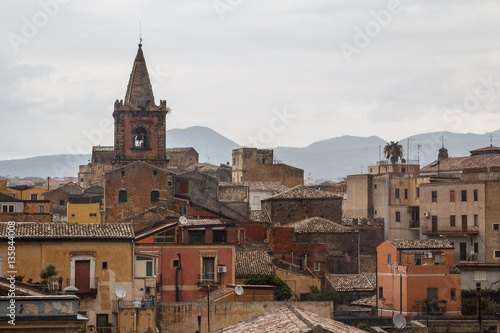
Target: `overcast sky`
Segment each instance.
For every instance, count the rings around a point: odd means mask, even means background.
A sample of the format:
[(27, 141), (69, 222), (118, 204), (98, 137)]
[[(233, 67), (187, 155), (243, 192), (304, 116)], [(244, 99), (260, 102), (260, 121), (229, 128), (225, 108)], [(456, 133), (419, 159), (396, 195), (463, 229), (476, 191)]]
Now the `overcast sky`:
[(142, 26), (143, 50), (151, 77), (156, 101), (166, 99), (172, 113), (167, 116), (167, 129), (206, 125), (237, 143), (262, 147), (291, 146), (304, 147), (316, 141), (344, 135), (365, 136), (377, 135), (386, 140), (399, 140), (410, 135), (441, 130), (465, 133), (483, 133), (499, 129), (500, 119), (500, 3), (496, 1), (429, 1), (283, 0), (215, 0), (159, 1), (2, 0), (0, 14), (0, 102), (2, 143), (0, 159), (67, 153), (91, 153), (91, 145), (113, 145), (113, 134), (106, 122), (112, 121), (113, 104), (116, 99), (123, 99), (139, 41), (139, 21)]

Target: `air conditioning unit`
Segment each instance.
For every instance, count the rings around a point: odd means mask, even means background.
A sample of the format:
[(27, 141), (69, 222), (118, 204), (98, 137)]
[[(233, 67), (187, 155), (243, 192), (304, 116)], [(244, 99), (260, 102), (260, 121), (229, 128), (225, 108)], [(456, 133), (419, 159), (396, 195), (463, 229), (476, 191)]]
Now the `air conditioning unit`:
[(218, 266), (217, 269), (218, 273), (226, 273), (227, 271), (227, 267), (225, 266)]
[(431, 252), (427, 252), (424, 254), (424, 258), (431, 259), (433, 258), (433, 254)]
[(140, 301), (134, 301), (133, 303), (133, 307), (136, 308), (141, 308), (142, 304), (142, 302)]
[(430, 217), (430, 213), (429, 212), (425, 212), (423, 214), (425, 218), (426, 216), (426, 218)]

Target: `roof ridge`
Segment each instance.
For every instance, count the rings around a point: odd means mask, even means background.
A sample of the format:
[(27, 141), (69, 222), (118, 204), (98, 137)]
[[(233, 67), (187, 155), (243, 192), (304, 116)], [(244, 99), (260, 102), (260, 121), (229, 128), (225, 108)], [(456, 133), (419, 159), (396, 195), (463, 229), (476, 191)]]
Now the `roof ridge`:
[(308, 326), (308, 328), (312, 329), (316, 326), (303, 316), (293, 305), (289, 304), (287, 304), (288, 309), (293, 312), (295, 316), (296, 316), (303, 322)]

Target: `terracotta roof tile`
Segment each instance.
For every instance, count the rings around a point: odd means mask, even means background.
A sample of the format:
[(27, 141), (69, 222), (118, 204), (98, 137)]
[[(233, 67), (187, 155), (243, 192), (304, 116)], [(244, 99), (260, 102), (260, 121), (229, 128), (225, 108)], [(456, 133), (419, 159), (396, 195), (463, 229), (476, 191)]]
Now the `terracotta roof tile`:
[(275, 199), (293, 199), (300, 198), (315, 199), (326, 198), (339, 199), (342, 198), (334, 194), (311, 188), (307, 187), (303, 185), (298, 185), (286, 191), (268, 198), (263, 200), (263, 201)]
[(279, 182), (263, 181), (248, 181), (244, 182), (220, 183), (220, 186), (244, 186), (248, 187), (252, 191), (261, 191), (272, 192), (275, 194), (281, 193), (290, 189), (289, 187)]
[[(16, 239), (66, 239), (70, 238), (81, 239), (134, 239), (134, 234), (133, 229), (131, 224), (105, 224), (101, 226), (100, 224), (79, 224), (57, 223), (18, 222), (15, 222), (15, 235)], [(0, 223), (0, 239), (7, 239), (8, 235), (8, 223)]]
[(388, 242), (394, 246), (399, 249), (451, 249), (455, 248), (451, 244), (449, 240), (445, 239), (429, 239), (425, 240), (389, 240)]
[(172, 148), (166, 148), (166, 154), (173, 153), (183, 153), (187, 152), (192, 149), (194, 150), (194, 148), (192, 147), (176, 147)]
[(455, 171), (459, 171), (463, 170), (491, 168), (500, 167), (500, 154), (489, 154), (485, 155), (480, 155), (464, 157), (460, 157), (443, 159), (439, 160), (439, 167), (438, 165), (438, 161), (435, 161), (421, 169), (421, 174), (431, 173), (435, 173), (439, 170), (440, 172)]
[(325, 273), (325, 278), (327, 279), (334, 289), (340, 292), (351, 291), (375, 291), (375, 273), (355, 274), (335, 274)]
[(288, 226), (293, 226), (295, 230), (295, 233), (338, 233), (357, 232), (350, 228), (341, 225), (326, 219), (318, 217), (313, 217), (287, 225)]
[(271, 222), (271, 220), (267, 211), (263, 210), (251, 210), (250, 213), (250, 218), (252, 221), (265, 222)]
[[(233, 288), (220, 288), (215, 290), (210, 293), (210, 302), (214, 301), (214, 302), (221, 298), (229, 295), (235, 292)], [(206, 295), (195, 301), (198, 302), (207, 302), (207, 298), (208, 298)]]
[(243, 252), (252, 252), (257, 251), (272, 252), (274, 251), (272, 247), (267, 243), (263, 242), (260, 242), (252, 240), (252, 241), (241, 244), (236, 246), (236, 251)]
[(275, 266), (267, 252), (261, 251), (253, 251), (251, 252), (236, 252), (236, 259), (235, 261), (236, 269), (235, 276), (247, 276), (270, 275), (275, 275)]

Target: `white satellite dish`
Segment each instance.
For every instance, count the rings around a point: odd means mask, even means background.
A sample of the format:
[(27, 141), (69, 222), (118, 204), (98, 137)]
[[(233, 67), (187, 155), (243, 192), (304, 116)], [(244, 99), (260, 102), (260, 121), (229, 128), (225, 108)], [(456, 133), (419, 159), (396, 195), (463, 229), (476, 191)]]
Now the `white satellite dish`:
[(396, 314), (393, 318), (393, 322), (396, 327), (402, 329), (400, 328), (404, 328), (406, 325), (406, 321), (405, 317), (401, 314)]
[(236, 295), (240, 296), (243, 295), (244, 291), (243, 287), (240, 285), (236, 285), (238, 286), (235, 286), (234, 290), (236, 294)]
[(119, 288), (116, 288), (115, 292), (116, 296), (120, 299), (124, 298), (126, 294), (126, 290), (122, 287), (117, 287)]
[(187, 218), (185, 216), (181, 216), (179, 219), (179, 222), (184, 225), (185, 224), (187, 223)]

